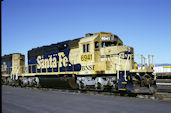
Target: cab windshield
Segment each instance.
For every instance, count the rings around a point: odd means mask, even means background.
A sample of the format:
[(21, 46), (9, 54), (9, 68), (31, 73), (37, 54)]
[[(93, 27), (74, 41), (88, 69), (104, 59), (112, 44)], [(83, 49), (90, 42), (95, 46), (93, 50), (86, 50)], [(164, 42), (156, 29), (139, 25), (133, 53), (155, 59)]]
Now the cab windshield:
[(100, 44), (103, 44), (101, 45), (104, 49), (104, 47), (116, 46), (117, 42), (115, 41), (110, 42), (104, 41)]

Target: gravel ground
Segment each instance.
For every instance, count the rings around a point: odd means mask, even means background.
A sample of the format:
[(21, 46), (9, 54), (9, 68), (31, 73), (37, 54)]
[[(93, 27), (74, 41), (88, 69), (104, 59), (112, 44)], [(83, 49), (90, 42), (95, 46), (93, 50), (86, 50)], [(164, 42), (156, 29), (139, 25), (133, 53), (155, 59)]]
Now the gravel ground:
[(166, 102), (154, 100), (141, 99), (130, 97), (108, 96), (96, 95), (67, 93), (55, 91), (48, 91), (35, 89), (31, 89), (19, 88), (7, 86), (2, 86), (2, 113), (171, 113), (171, 102)]

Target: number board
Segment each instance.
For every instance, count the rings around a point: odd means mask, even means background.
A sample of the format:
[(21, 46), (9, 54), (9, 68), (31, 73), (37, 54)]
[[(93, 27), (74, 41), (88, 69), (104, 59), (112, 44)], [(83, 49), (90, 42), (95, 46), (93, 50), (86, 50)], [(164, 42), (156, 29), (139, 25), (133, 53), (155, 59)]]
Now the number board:
[(81, 61), (88, 62), (88, 61), (92, 61), (92, 54), (84, 54), (86, 55), (81, 55)]

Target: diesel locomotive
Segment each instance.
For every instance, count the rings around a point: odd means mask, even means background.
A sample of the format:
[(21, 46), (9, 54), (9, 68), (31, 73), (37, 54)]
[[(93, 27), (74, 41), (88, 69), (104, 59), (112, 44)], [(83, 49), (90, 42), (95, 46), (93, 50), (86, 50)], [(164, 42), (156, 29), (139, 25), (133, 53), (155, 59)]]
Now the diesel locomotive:
[(145, 62), (138, 69), (138, 64), (134, 60), (134, 51), (133, 47), (125, 46), (120, 38), (116, 35), (111, 33), (105, 32), (100, 32), (96, 33), (89, 33), (85, 35), (85, 37), (78, 38), (73, 40), (69, 40), (62, 42), (45, 46), (34, 48), (28, 51), (28, 64), (27, 69), (24, 64), (25, 60), (24, 55), (17, 53), (9, 55), (3, 56), (1, 61), (2, 81), (5, 84), (9, 84), (25, 86), (48, 87), (73, 88), (84, 89), (109, 90), (113, 90), (133, 92), (141, 92), (143, 91), (154, 92), (156, 87), (156, 78), (154, 73), (153, 75), (153, 57), (149, 57), (149, 63), (147, 66)]

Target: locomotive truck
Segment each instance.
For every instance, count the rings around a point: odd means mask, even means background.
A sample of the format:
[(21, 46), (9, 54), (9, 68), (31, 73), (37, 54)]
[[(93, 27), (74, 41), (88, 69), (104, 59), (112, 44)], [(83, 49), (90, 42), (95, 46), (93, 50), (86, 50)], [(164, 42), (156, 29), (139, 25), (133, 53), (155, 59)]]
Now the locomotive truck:
[[(144, 91), (153, 92), (155, 91), (156, 83), (156, 78), (154, 73), (153, 75), (153, 62), (151, 62), (147, 65), (142, 63), (141, 67), (139, 69), (137, 64), (134, 60), (134, 51), (133, 47), (124, 46), (122, 41), (117, 35), (107, 32), (99, 32), (97, 33), (88, 33), (83, 37), (58, 43), (40, 47), (34, 48), (28, 51), (28, 67), (26, 68), (24, 64), (25, 60), (24, 55), (18, 53), (7, 55), (2, 57), (1, 64), (2, 77), (3, 83), (8, 84), (19, 85), (24, 86), (47, 87), (73, 88), (84, 89), (109, 90), (113, 90), (133, 92), (140, 92)], [(153, 57), (149, 57), (149, 61), (153, 61)]]

